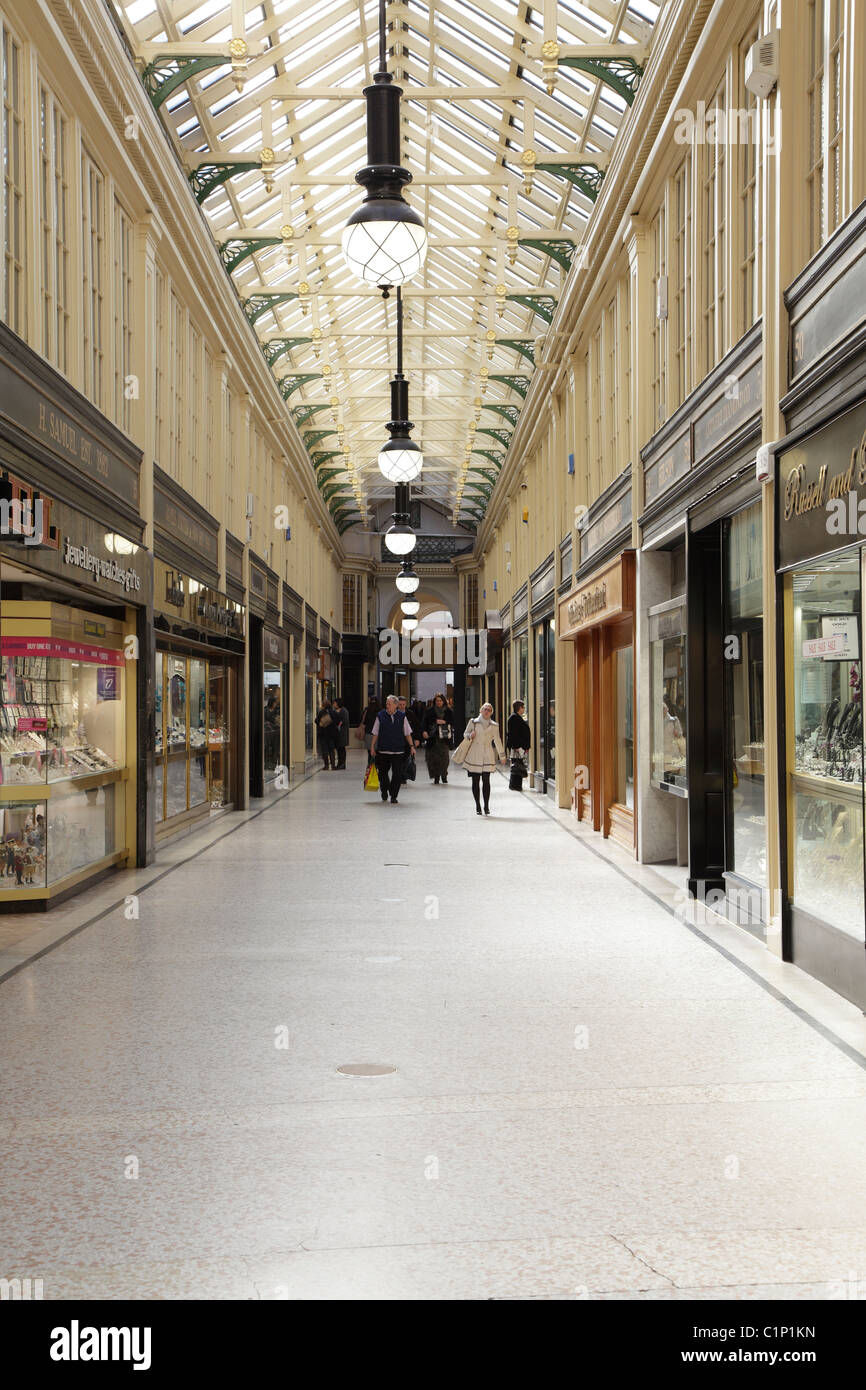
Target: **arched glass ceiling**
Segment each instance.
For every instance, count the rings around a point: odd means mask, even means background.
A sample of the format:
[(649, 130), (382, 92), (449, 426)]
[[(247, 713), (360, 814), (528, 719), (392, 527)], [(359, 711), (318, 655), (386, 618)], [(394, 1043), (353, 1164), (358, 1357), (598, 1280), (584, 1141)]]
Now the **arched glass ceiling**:
[[(387, 7), (388, 68), (402, 88), (402, 163), (414, 174), (407, 197), (425, 219), (430, 244), (425, 269), (406, 286), (404, 368), (410, 384), (410, 412), (426, 461), (418, 493), (471, 527), (483, 514), (532, 372), (535, 349), (581, 239), (616, 133), (633, 99), (660, 7), (651, 0), (604, 0), (530, 5), (513, 0), (402, 0)], [(366, 519), (368, 506), (393, 493), (375, 464), (390, 413), (389, 379), (394, 365), (394, 302), (361, 288), (345, 266), (339, 244), (343, 224), (362, 197), (353, 175), (366, 161), (364, 87), (378, 65), (378, 0), (113, 0), (149, 90), (178, 147), (222, 254), (314, 462), (342, 529)], [(247, 48), (231, 62), (229, 45), (242, 37)]]

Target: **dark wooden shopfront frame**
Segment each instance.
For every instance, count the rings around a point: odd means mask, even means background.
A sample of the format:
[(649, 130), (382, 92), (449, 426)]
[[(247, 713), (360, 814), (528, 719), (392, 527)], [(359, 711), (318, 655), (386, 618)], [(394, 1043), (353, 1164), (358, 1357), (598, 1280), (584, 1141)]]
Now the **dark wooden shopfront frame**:
[[(558, 640), (574, 643), (575, 679), (575, 813), (582, 822), (634, 852), (637, 844), (637, 810), (617, 802), (617, 652), (634, 645), (635, 553), (629, 550), (575, 587), (559, 604)], [(635, 731), (637, 727), (636, 664), (633, 657), (631, 694)], [(632, 750), (632, 777), (636, 784), (635, 740)], [(581, 768), (588, 770), (588, 786), (582, 785)]]

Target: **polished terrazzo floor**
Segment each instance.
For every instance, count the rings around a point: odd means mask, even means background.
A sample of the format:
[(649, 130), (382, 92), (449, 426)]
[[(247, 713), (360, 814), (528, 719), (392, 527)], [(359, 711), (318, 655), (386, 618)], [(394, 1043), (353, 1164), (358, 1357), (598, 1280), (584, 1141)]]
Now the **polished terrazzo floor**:
[[(516, 796), (496, 777), (489, 820), (475, 817), (465, 776), (438, 788), (420, 776), (395, 808), (361, 791), (358, 755), (347, 773), (318, 775), (186, 860), (182, 843), (140, 893), (137, 919), (120, 905), (0, 983), (0, 1277), (43, 1278), (45, 1298), (729, 1299), (866, 1297), (866, 1071), (863, 1057), (778, 994), (800, 972), (777, 964), (772, 987), (688, 927), (564, 829), (535, 796)], [(336, 1069), (358, 1062), (393, 1066), (385, 1076), (344, 1076)], [(840, 1036), (857, 1022), (840, 1002)]]

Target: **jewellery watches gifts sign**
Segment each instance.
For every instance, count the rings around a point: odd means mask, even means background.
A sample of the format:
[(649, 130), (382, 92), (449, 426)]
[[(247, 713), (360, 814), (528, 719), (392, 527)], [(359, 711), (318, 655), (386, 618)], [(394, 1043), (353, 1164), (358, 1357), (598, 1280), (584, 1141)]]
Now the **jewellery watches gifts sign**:
[(783, 569), (866, 541), (866, 404), (856, 407), (779, 455), (777, 499), (778, 568)]
[(133, 542), (49, 496), (5, 468), (0, 468), (0, 546), (14, 548), (15, 557), (28, 567), (80, 583), (107, 596), (126, 599), (135, 604), (146, 604), (151, 596), (152, 564), (148, 553)]

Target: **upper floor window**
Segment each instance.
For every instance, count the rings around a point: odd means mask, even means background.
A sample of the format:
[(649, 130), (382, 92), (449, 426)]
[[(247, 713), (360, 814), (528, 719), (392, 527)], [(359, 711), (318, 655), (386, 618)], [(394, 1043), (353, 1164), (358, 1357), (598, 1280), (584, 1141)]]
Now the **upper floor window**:
[(358, 633), (362, 631), (362, 619), (361, 602), (363, 581), (361, 574), (351, 573), (343, 574), (343, 614), (342, 631), (348, 633)]
[[(702, 214), (703, 228), (703, 294), (702, 299), (703, 371), (706, 375), (716, 366), (728, 348), (726, 319), (727, 249), (726, 199), (727, 195), (727, 141), (722, 138), (703, 144)], [(716, 113), (715, 130), (725, 132), (727, 125), (726, 94), (724, 80), (707, 106), (708, 114)]]
[(692, 158), (689, 153), (672, 180), (671, 197), (671, 249), (672, 265), (670, 311), (672, 342), (672, 404), (675, 409), (681, 404), (692, 389), (692, 275), (691, 252), (692, 202)]
[(2, 84), (2, 145), (0, 152), (3, 173), (2, 190), (2, 218), (4, 258), (2, 292), (2, 317), (11, 329), (22, 336), (26, 336), (26, 299), (24, 262), (26, 238), (26, 207), (24, 193), (24, 120), (23, 59), (22, 48), (4, 22), (0, 18), (0, 80)]
[(137, 397), (139, 390), (137, 378), (133, 373), (132, 348), (133, 336), (133, 227), (131, 219), (119, 202), (115, 199), (114, 216), (114, 294), (115, 356), (114, 371), (115, 419), (123, 430), (130, 432), (132, 400)]
[(465, 604), (465, 628), (470, 629), (478, 629), (478, 578), (477, 574), (466, 575)]
[(69, 374), (70, 304), (70, 278), (68, 158), (69, 139), (67, 118), (51, 91), (40, 84), (39, 99), (40, 113), (40, 213), (42, 253), (42, 350), (46, 358), (61, 372)]
[(809, 138), (806, 179), (809, 225), (809, 254), (813, 255), (838, 226), (845, 215), (843, 190), (844, 74), (845, 0), (807, 0), (807, 31), (808, 57), (806, 86)]
[(653, 430), (663, 423), (666, 415), (666, 342), (667, 312), (664, 300), (667, 290), (666, 222), (664, 203), (652, 223), (651, 244), (653, 300), (652, 339), (652, 414)]
[(84, 380), (83, 393), (99, 408), (104, 408), (105, 335), (105, 264), (106, 242), (105, 211), (105, 181), (103, 173), (87, 152), (82, 151), (82, 262), (83, 280), (82, 327)]
[(739, 47), (739, 109), (746, 113), (736, 146), (739, 168), (738, 204), (739, 208), (739, 301), (736, 307), (738, 336), (742, 336), (761, 316), (762, 272), (761, 254), (763, 230), (761, 193), (763, 174), (765, 134), (762, 124), (768, 117), (757, 97), (746, 88), (744, 78), (746, 56), (751, 46), (758, 40), (760, 29), (756, 25)]

